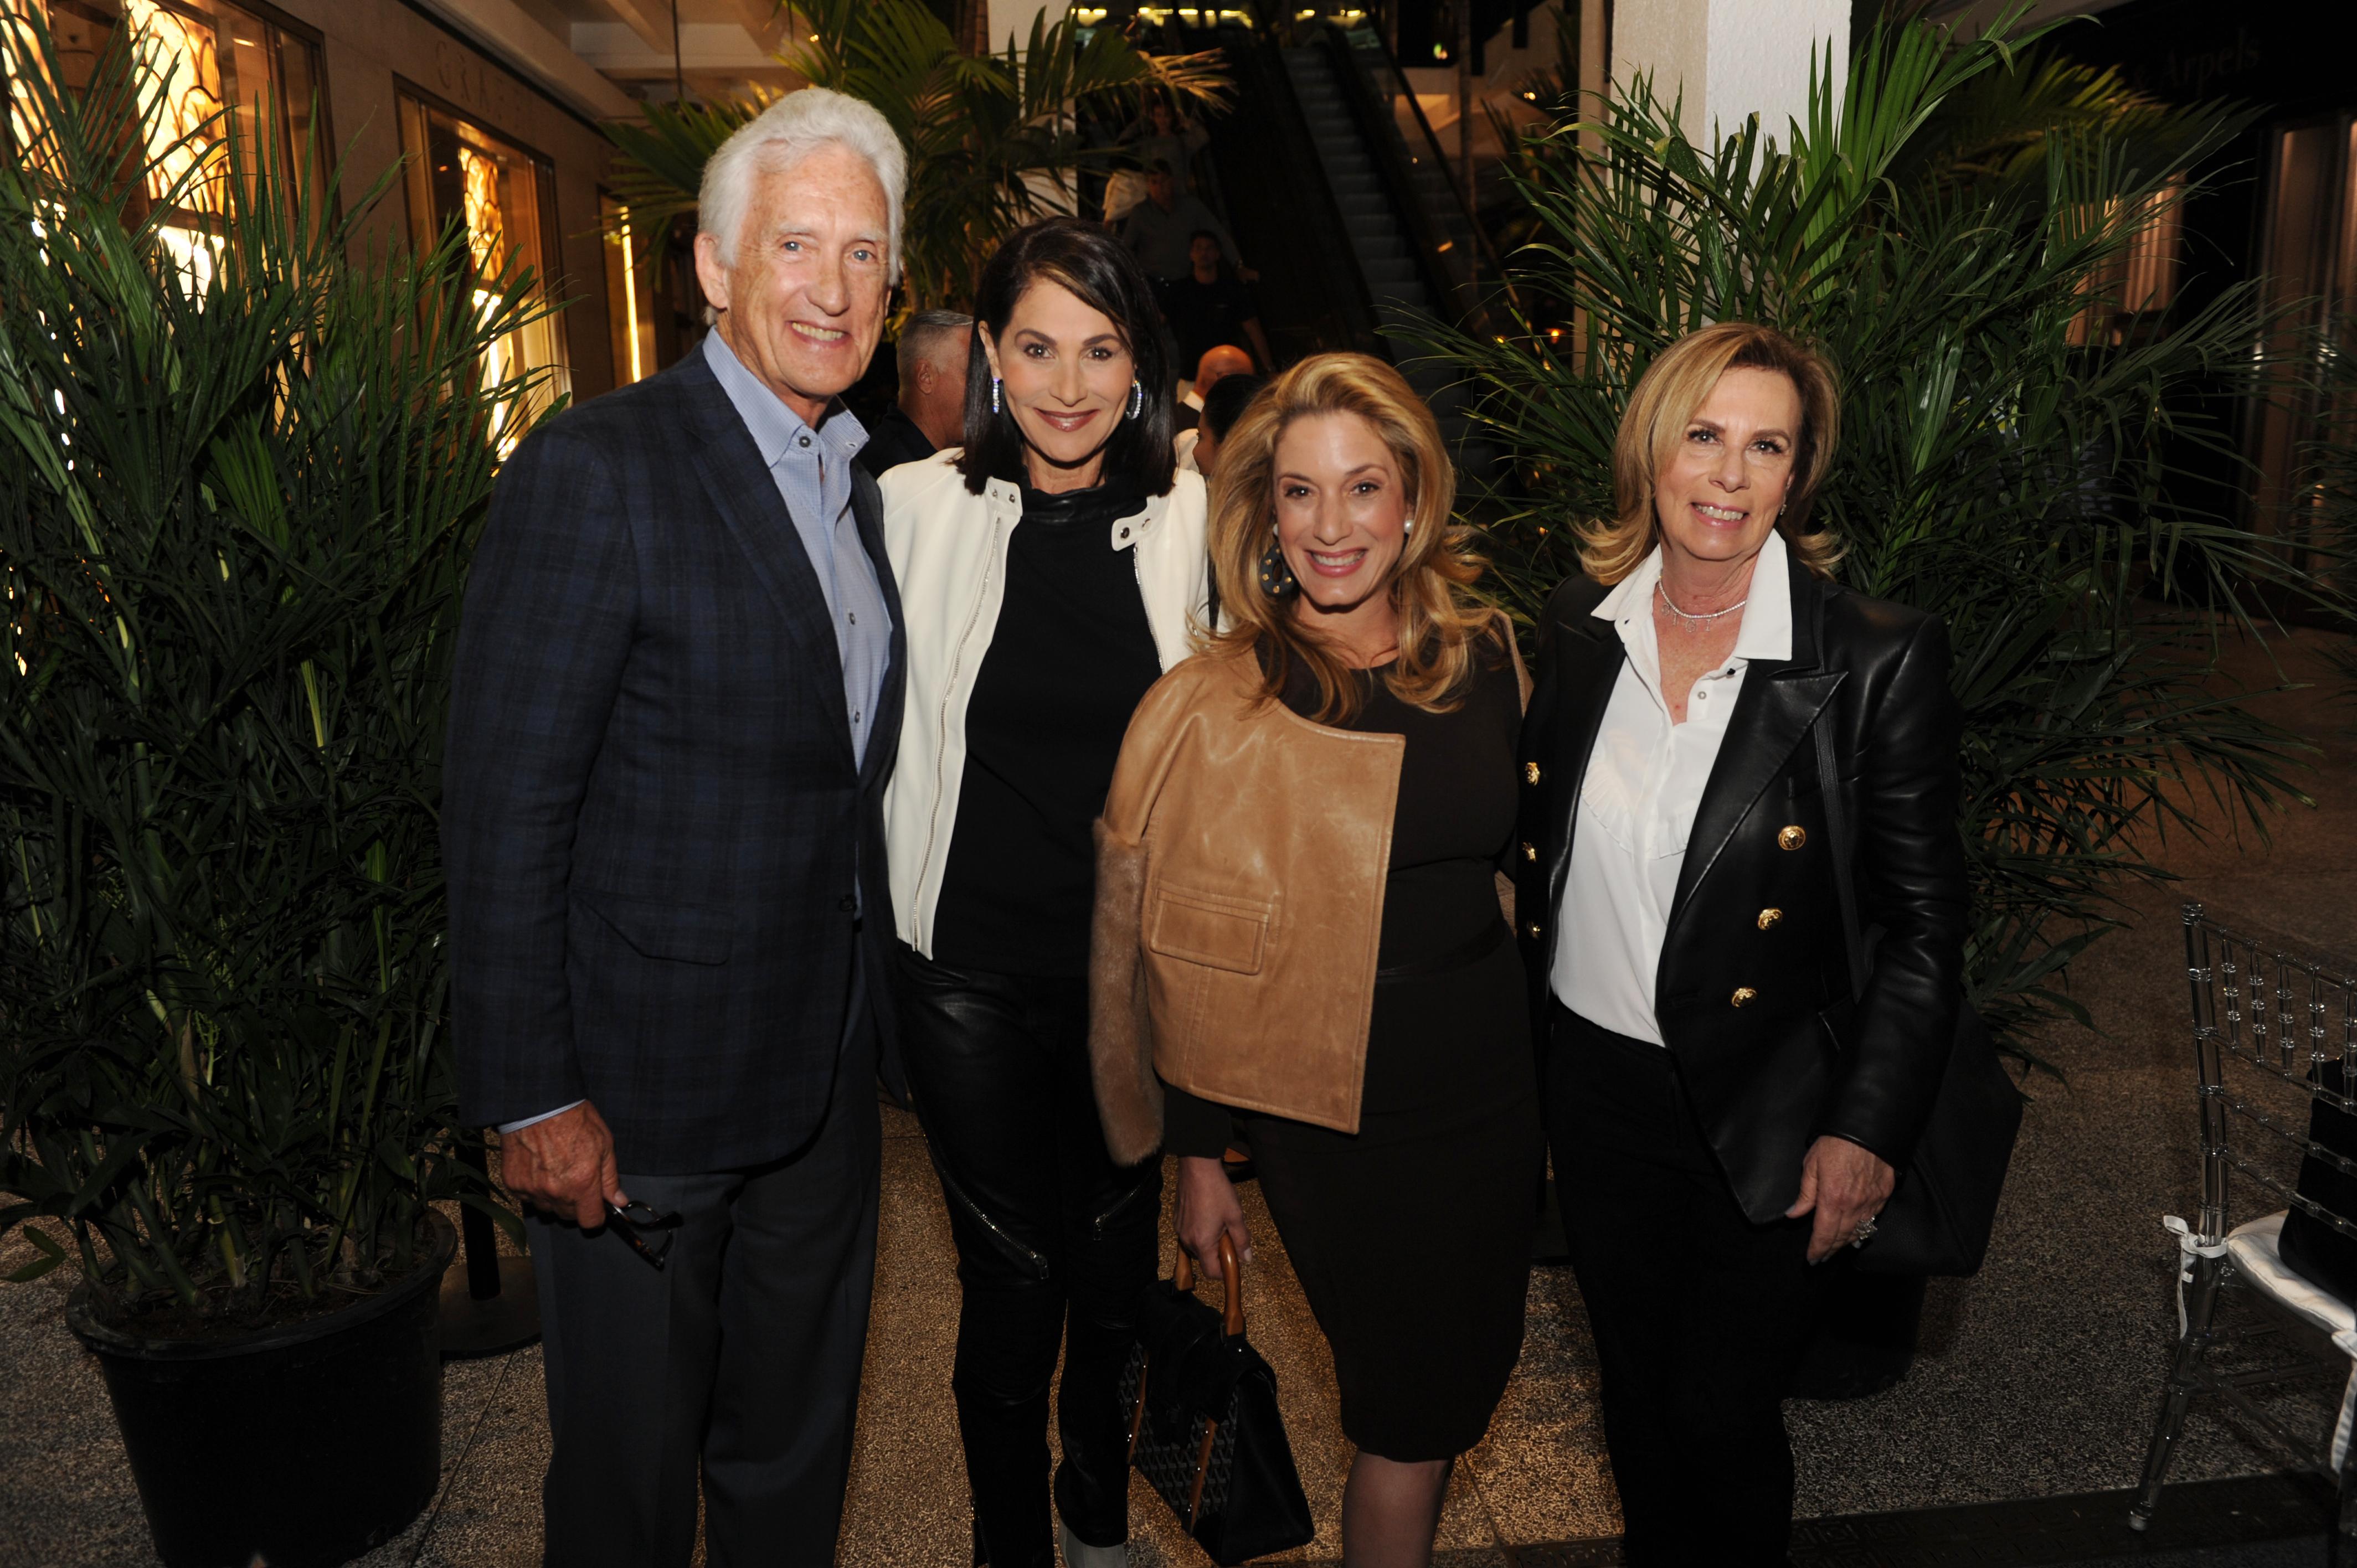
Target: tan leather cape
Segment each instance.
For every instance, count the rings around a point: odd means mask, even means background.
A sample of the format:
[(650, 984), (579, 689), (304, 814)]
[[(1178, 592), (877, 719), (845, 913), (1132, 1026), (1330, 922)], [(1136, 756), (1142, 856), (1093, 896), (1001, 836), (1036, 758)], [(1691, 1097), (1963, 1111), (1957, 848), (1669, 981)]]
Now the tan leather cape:
[(1098, 873), (1092, 945), (1091, 1044), (1096, 1094), (1113, 1158), (1126, 1165), (1152, 1155), (1163, 1138), (1161, 1080), (1211, 1100), (1353, 1133), (1357, 1130), (1391, 836), (1405, 737), (1320, 726), (1265, 698), (1250, 651), (1219, 650), (1180, 663), (1151, 689), (1132, 718), (1097, 832)]

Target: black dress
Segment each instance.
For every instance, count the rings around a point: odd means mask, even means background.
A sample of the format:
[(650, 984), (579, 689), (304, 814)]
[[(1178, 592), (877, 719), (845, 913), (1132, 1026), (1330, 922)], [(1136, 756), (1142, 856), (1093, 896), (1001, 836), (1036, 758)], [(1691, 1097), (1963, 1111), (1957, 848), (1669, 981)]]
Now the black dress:
[[(1346, 728), (1406, 737), (1384, 897), (1378, 969), (1420, 971), (1399, 978), (1379, 973), (1370, 1031), (1359, 1133), (1349, 1135), (1276, 1116), (1240, 1113), (1267, 1203), (1336, 1362), (1344, 1434), (1361, 1450), (1405, 1463), (1453, 1457), (1480, 1442), (1519, 1356), (1543, 1140), (1521, 958), (1504, 929), (1494, 880), (1514, 826), (1519, 693), (1511, 663), (1483, 668), (1457, 711), (1431, 714), (1397, 700), (1369, 672), (1370, 696)], [(1172, 1090), (1165, 1101), (1171, 1153), (1216, 1155), (1225, 1140), (1229, 1110)], [(1288, 703), (1305, 714), (1316, 705), (1313, 692), (1287, 692)]]

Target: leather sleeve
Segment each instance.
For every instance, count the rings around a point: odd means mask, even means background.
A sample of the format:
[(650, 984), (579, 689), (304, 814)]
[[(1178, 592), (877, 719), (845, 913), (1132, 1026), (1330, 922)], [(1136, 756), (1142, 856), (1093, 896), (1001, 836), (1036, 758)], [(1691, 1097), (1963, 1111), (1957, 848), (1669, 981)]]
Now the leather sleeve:
[(454, 664), (441, 821), (448, 887), (452, 1021), (463, 1120), (472, 1126), (533, 1117), (587, 1094), (576, 1062), (566, 956), (569, 879), (577, 818), (619, 687), (635, 626), (636, 570), (627, 519), (599, 443), (568, 421), (528, 437), (504, 466), (468, 579)]
[(1963, 950), (1970, 904), (1958, 814), (1962, 717), (1949, 682), (1951, 654), (1945, 626), (1934, 618), (1918, 626), (1861, 726), (1852, 811), (1858, 843), (1855, 868), (1861, 924), (1882, 929), (1867, 983), (1852, 1021), (1844, 1072), (1817, 1129), (1860, 1144), (1903, 1169), (1932, 1111), (1952, 1047), (1963, 987)]

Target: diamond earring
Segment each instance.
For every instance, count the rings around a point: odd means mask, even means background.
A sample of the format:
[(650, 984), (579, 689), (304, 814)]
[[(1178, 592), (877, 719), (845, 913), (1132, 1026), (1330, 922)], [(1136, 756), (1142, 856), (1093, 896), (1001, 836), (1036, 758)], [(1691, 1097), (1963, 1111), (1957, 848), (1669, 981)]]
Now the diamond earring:
[(1001, 387), (1001, 378), (994, 376), (991, 382), (991, 410), (994, 415), (1002, 412)]
[(1134, 377), (1132, 395), (1128, 406), (1127, 418), (1134, 420), (1139, 417), (1142, 413), (1144, 399), (1143, 385)]

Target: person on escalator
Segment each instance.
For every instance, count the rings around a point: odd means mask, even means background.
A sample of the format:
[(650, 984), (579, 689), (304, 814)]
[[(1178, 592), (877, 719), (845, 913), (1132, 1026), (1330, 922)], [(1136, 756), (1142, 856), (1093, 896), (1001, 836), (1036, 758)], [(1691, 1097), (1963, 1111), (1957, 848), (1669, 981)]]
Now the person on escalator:
[(1158, 159), (1147, 165), (1147, 199), (1130, 209), (1121, 228), (1121, 240), (1160, 291), (1165, 285), (1189, 274), (1193, 265), (1189, 252), (1195, 233), (1206, 231), (1216, 239), (1222, 255), (1245, 283), (1257, 280), (1258, 273), (1243, 265), (1226, 226), (1200, 198), (1181, 188), (1170, 163)]
[(1189, 274), (1161, 285), (1159, 300), (1178, 346), (1180, 367), (1197, 367), (1196, 395), (1210, 390), (1200, 371), (1207, 356), (1223, 345), (1249, 345), (1253, 358), (1232, 369), (1274, 373), (1273, 358), (1252, 289), (1226, 266), (1218, 233), (1201, 229), (1190, 238)]

